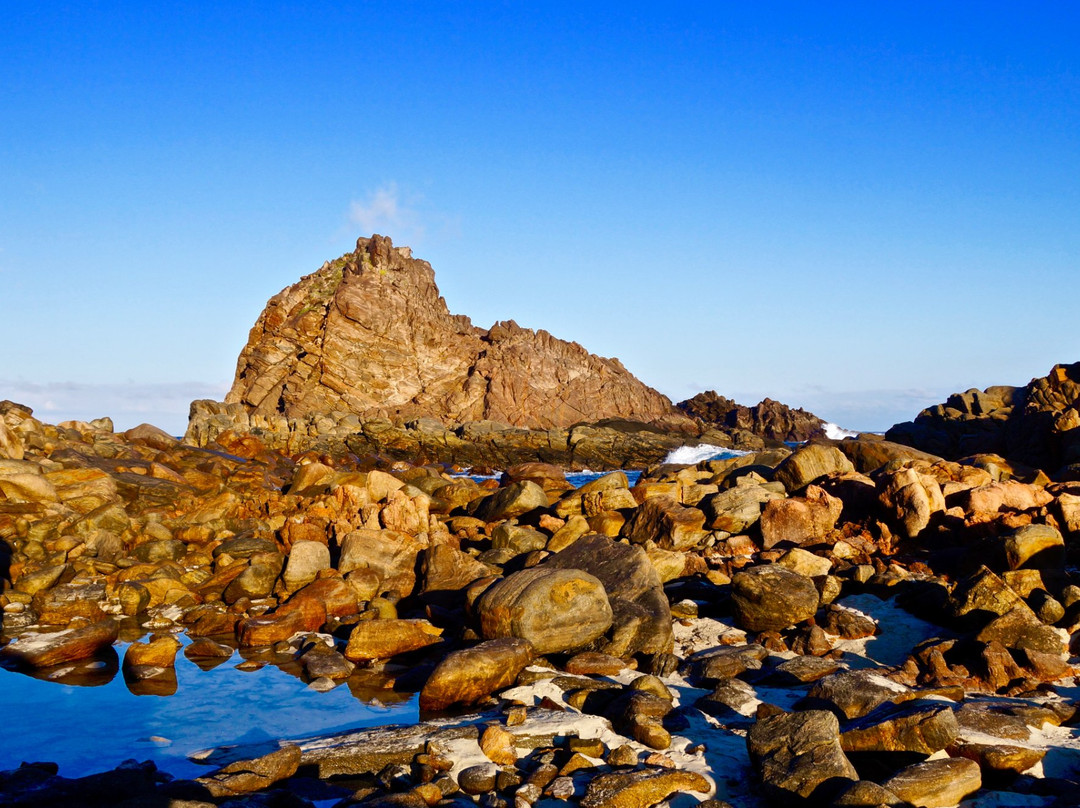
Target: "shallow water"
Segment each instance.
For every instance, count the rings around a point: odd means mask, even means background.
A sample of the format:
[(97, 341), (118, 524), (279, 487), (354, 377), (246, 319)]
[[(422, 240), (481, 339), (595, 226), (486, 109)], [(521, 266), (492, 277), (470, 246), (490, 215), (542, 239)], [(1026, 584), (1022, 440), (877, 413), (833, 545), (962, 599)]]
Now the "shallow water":
[[(173, 696), (133, 695), (119, 672), (106, 685), (83, 687), (40, 680), (18, 673), (0, 669), (0, 700), (6, 730), (0, 733), (0, 770), (17, 767), (21, 761), (52, 761), (59, 764), (61, 776), (76, 777), (113, 768), (126, 759), (151, 760), (174, 776), (191, 777), (207, 773), (209, 768), (187, 761), (187, 755), (211, 746), (297, 738), (346, 729), (419, 720), (416, 697), (386, 707), (363, 702), (345, 684), (320, 694), (301, 680), (269, 664), (256, 671), (238, 671), (239, 655), (206, 672), (187, 659), (181, 650), (176, 659), (177, 690)], [(121, 659), (126, 646), (116, 646)]]

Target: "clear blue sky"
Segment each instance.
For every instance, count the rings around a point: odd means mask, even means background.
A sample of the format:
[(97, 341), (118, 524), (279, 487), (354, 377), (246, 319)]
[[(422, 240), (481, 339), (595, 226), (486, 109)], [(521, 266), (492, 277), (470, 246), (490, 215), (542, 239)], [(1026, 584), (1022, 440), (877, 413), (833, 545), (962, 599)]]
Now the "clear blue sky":
[(709, 388), (751, 404), (768, 395), (852, 428), (882, 429), (957, 390), (1027, 380), (1080, 357), (1080, 12), (1073, 3), (756, 4), (412, 3), (331, 3), (316, 11), (297, 3), (23, 3), (5, 8), (0, 46), (0, 396), (28, 403), (46, 420), (111, 415), (121, 429), (146, 420), (182, 432), (190, 398), (224, 396), (248, 331), (268, 297), (377, 230), (431, 262), (450, 308), (482, 326), (510, 318), (619, 358), (642, 379), (677, 400)]

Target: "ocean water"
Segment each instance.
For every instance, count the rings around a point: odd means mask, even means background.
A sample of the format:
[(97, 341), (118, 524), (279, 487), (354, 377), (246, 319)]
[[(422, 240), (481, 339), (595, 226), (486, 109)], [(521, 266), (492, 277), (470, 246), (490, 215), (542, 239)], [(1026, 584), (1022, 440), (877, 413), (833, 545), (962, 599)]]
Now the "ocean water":
[[(212, 769), (188, 760), (187, 756), (206, 748), (240, 743), (254, 744), (392, 723), (407, 723), (419, 720), (416, 696), (381, 691), (382, 700), (372, 701), (374, 690), (354, 694), (346, 684), (322, 693), (271, 664), (250, 672), (235, 667), (244, 661), (239, 655), (206, 672), (178, 652), (176, 660), (177, 689), (173, 696), (137, 695), (128, 689), (121, 672), (101, 686), (87, 687), (40, 680), (21, 673), (0, 669), (0, 696), (6, 728), (0, 735), (0, 770), (15, 768), (23, 761), (51, 761), (59, 764), (61, 776), (76, 777), (107, 770), (128, 759), (153, 760), (160, 768), (178, 777), (196, 777)], [(126, 644), (115, 647), (122, 659)]]

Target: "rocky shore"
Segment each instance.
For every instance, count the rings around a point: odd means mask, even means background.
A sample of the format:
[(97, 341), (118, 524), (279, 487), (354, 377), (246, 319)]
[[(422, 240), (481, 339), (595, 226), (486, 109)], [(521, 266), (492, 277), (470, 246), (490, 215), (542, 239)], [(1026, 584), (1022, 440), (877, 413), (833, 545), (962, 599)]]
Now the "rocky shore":
[[(770, 448), (690, 466), (654, 466), (634, 485), (618, 470), (575, 489), (553, 463), (504, 463), (499, 481), (474, 482), (423, 453), (371, 454), (368, 444), (306, 444), (302, 451), (270, 437), (307, 431), (321, 441), (321, 422), (286, 417), (286, 430), (211, 430), (212, 406), (183, 443), (148, 425), (117, 434), (107, 420), (44, 425), (24, 406), (0, 403), (0, 533), (4, 667), (67, 683), (119, 669), (131, 687), (162, 694), (174, 691), (177, 654), (211, 667), (235, 656), (283, 667), (324, 690), (361, 678), (419, 696), (421, 724), (203, 751), (206, 775), (186, 781), (135, 760), (109, 772), (69, 779), (37, 748), (0, 774), (0, 805), (310, 806), (315, 805), (649, 806), (660, 802), (746, 805), (1073, 805), (1080, 786), (1073, 656), (1080, 611), (1075, 548), (1080, 532), (1080, 483), (990, 454), (947, 459), (899, 443), (867, 437)], [(427, 425), (399, 427), (422, 435)]]
[(417, 418), (403, 423), (380, 417), (365, 418), (345, 412), (316, 413), (294, 418), (249, 412), (243, 405), (203, 400), (193, 402), (184, 442), (201, 448), (212, 444), (222, 435), (254, 435), (265, 447), (289, 453), (312, 451), (334, 455), (371, 455), (414, 463), (443, 463), (475, 468), (497, 469), (528, 462), (548, 463), (575, 470), (644, 469), (661, 461), (673, 450), (689, 443), (752, 451), (778, 444), (746, 430), (699, 425), (672, 430), (637, 421), (613, 419), (538, 430), (487, 420), (448, 425), (433, 417)]

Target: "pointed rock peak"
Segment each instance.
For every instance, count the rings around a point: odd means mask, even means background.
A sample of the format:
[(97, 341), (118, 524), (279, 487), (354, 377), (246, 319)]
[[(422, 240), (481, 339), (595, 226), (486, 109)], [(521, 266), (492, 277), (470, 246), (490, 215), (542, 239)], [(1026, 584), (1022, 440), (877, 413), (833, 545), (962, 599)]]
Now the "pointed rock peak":
[(592, 355), (579, 345), (519, 326), (512, 320), (496, 322), (488, 331), (473, 326), (468, 317), (451, 314), (437, 288), (433, 268), (383, 235), (358, 239), (355, 251), (325, 265), (272, 298), (256, 323), (239, 358), (234, 383), (226, 399), (260, 415), (297, 417), (335, 411), (400, 420), (431, 416), (448, 423), (488, 419), (518, 426), (542, 429), (615, 418), (678, 426), (689, 424), (666, 397), (635, 379), (618, 361)]

